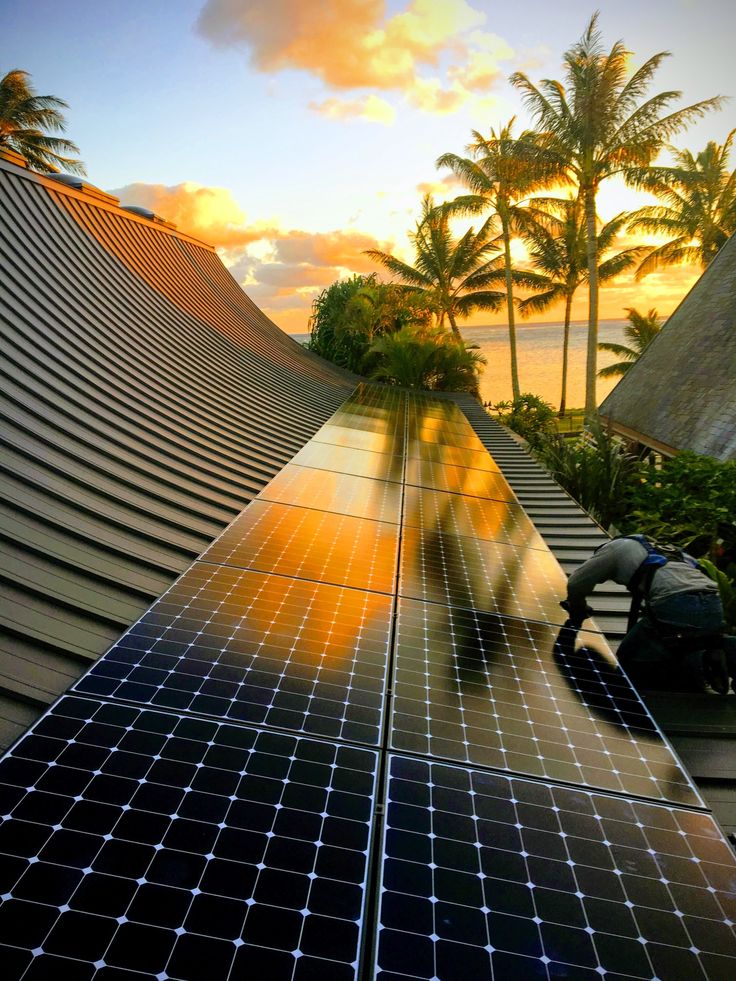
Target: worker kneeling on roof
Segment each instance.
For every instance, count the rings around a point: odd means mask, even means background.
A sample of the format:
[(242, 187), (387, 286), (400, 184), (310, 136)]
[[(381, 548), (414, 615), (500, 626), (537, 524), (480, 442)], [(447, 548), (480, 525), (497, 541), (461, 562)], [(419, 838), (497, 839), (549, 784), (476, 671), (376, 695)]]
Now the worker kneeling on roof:
[(593, 612), (586, 602), (596, 585), (608, 581), (624, 584), (633, 596), (627, 632), (617, 652), (620, 663), (638, 681), (648, 687), (668, 688), (709, 686), (723, 695), (728, 692), (730, 678), (736, 676), (736, 638), (725, 635), (724, 615), (717, 584), (702, 570), (695, 559), (673, 546), (656, 544), (641, 535), (616, 537), (602, 546), (569, 577), (567, 599), (561, 604), (569, 613), (568, 626), (579, 627)]

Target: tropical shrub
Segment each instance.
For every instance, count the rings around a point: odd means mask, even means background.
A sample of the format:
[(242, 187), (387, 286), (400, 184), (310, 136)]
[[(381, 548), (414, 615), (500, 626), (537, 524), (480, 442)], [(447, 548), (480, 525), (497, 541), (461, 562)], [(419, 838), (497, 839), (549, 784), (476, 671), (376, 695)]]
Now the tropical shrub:
[(475, 345), (470, 345), (440, 327), (423, 328), (416, 325), (408, 325), (395, 332), (384, 334), (374, 340), (368, 354), (376, 359), (370, 375), (374, 379), (412, 389), (447, 391), (462, 391), (477, 395), (480, 370), (485, 363), (485, 358), (479, 354)]
[(552, 406), (534, 394), (524, 393), (512, 400), (500, 402), (488, 407), (490, 412), (502, 423), (528, 441), (531, 446), (535, 447), (539, 446), (544, 438), (552, 435), (556, 432), (555, 417), (555, 412)]
[(433, 320), (434, 310), (427, 298), (406, 291), (400, 286), (381, 282), (375, 274), (367, 275), (354, 275), (351, 279), (337, 281), (323, 291), (313, 302), (309, 325), (310, 337), (306, 347), (338, 365), (358, 373), (368, 373), (376, 360), (368, 352), (375, 337), (397, 331), (408, 325), (427, 327)]
[(724, 462), (690, 452), (684, 452), (657, 468), (650, 466), (644, 469), (627, 494), (626, 511), (622, 524), (623, 531), (635, 531), (668, 540), (685, 548), (697, 557), (708, 556), (723, 570), (736, 561), (736, 461)]
[(643, 466), (637, 458), (626, 451), (621, 442), (612, 437), (598, 422), (593, 422), (582, 436), (576, 439), (567, 439), (556, 434), (541, 439), (536, 446), (537, 455), (552, 475), (571, 496), (605, 528), (619, 525), (626, 515), (628, 492), (638, 478)]

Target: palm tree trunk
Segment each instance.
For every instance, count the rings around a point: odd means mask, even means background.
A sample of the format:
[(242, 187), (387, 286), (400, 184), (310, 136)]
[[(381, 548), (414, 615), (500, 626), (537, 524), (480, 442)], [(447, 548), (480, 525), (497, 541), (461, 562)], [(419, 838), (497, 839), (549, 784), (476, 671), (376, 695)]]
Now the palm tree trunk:
[(447, 312), (447, 316), (450, 323), (451, 328), (454, 334), (459, 338), (461, 337), (460, 331), (456, 322), (454, 314), (451, 308), (448, 307)]
[(507, 309), (511, 363), (512, 397), (515, 399), (520, 397), (520, 387), (519, 382), (514, 313), (513, 292), (510, 239), (508, 221), (506, 217), (502, 215), (502, 234), (504, 246), (505, 273), (507, 300)]
[(585, 394), (585, 419), (589, 420), (595, 417), (597, 410), (596, 385), (597, 377), (598, 313), (598, 249), (595, 204), (595, 190), (593, 186), (583, 187), (586, 225), (589, 295), (589, 314)]
[(560, 419), (564, 416), (566, 407), (566, 398), (568, 367), (569, 345), (569, 335), (573, 292), (568, 292), (566, 296), (563, 342), (562, 377), (561, 394), (559, 412)]

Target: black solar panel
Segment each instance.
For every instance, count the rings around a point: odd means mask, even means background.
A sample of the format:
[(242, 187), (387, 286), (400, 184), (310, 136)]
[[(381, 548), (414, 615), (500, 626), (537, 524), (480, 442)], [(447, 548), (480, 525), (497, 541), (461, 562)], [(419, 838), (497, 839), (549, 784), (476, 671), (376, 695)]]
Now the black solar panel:
[(455, 493), (445, 493), (426, 488), (408, 487), (405, 495), (403, 520), (405, 525), (423, 529), (427, 532), (503, 542), (519, 547), (530, 547), (548, 550), (546, 543), (520, 505), (506, 501), (496, 501)]
[(442, 464), (448, 466), (455, 466), (474, 469), (500, 472), (500, 469), (486, 450), (475, 450), (436, 442), (414, 441), (409, 443), (408, 454), (409, 458)]
[(571, 978), (580, 981), (638, 979), (726, 981), (733, 978), (736, 953), (736, 859), (709, 815), (496, 774), (394, 756), (390, 763), (378, 950), (378, 978), (382, 981), (416, 978), (449, 981)]
[(3, 977), (19, 978), (32, 962), (32, 978), (100, 978), (167, 978), (197, 981), (232, 978), (354, 978), (360, 941), (377, 756), (368, 750), (67, 696), (0, 762), (0, 784), (3, 794), (0, 852), (17, 856), (2, 863), (0, 942), (5, 943)]
[[(736, 861), (690, 782), (598, 633), (560, 630), (566, 578), (455, 402), (362, 384), (320, 432), (205, 553), (0, 763), (0, 933), (2, 981), (135, 981), (368, 981), (376, 950), (381, 981), (527, 981), (731, 980), (735, 975)], [(371, 850), (385, 832), (385, 858)]]
[(566, 578), (551, 552), (539, 549), (522, 548), (497, 542), (447, 535), (408, 526), (403, 531), (400, 565), (399, 593), (404, 596), (448, 605), (461, 606), (509, 616), (526, 618), (561, 624), (566, 616), (559, 606), (559, 599), (566, 594)]
[(350, 516), (256, 500), (252, 503), (200, 557), (203, 561), (278, 573), (283, 576), (307, 579), (390, 593), (394, 591), (399, 533), (397, 524), (360, 519)]
[(516, 502), (517, 498), (503, 475), (494, 471), (482, 470), (445, 465), (429, 461), (416, 459), (408, 459), (406, 467), (406, 484), (410, 486), (421, 486), (441, 491), (455, 493), (500, 501)]
[(195, 564), (75, 686), (75, 691), (248, 723), (279, 727), (321, 736), (377, 744), (381, 723), (393, 599), (389, 596), (199, 563)]
[(395, 482), (383, 481), (351, 475), (292, 465), (287, 465), (261, 492), (259, 499), (302, 507), (307, 507), (365, 518), (396, 523), (400, 522), (401, 485)]
[(558, 629), (552, 625), (401, 599), (399, 603), (390, 741), (397, 751), (425, 754), (633, 795), (698, 806), (703, 803), (599, 634)]
[(310, 442), (292, 458), (291, 464), (334, 472), (398, 482), (402, 481), (404, 465), (403, 456), (391, 456), (386, 454), (334, 445)]
[(362, 427), (357, 427), (346, 422), (340, 425), (332, 423), (324, 425), (313, 437), (313, 442), (331, 444), (366, 450), (393, 455), (402, 455), (404, 446), (403, 427), (394, 431), (369, 431)]

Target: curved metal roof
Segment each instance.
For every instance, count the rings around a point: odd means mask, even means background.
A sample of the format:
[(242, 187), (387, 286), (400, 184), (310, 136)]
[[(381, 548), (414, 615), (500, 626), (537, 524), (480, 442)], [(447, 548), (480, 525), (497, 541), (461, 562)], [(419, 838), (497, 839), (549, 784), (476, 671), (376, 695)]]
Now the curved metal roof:
[(2, 433), (0, 510), (3, 558), (0, 585), (5, 640), (0, 648), (0, 745), (11, 741), (170, 584), (315, 432), (353, 388), (353, 377), (316, 357), (283, 333), (248, 299), (211, 248), (165, 225), (126, 212), (108, 195), (70, 187), (0, 160), (0, 322), (2, 329)]

